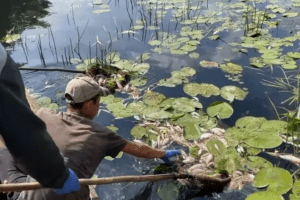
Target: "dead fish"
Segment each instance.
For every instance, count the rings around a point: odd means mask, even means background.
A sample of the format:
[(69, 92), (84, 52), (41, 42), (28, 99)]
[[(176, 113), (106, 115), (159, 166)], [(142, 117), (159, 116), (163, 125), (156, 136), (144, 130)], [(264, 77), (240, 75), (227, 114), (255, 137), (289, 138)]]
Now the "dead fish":
[(236, 178), (243, 175), (243, 173), (239, 171), (234, 171), (232, 174), (232, 178)]
[(190, 173), (195, 175), (204, 174), (205, 174), (205, 171), (201, 169), (195, 169), (190, 172)]
[(186, 159), (183, 160), (183, 163), (193, 163), (195, 160), (195, 158), (191, 156), (187, 156)]
[(195, 169), (199, 169), (203, 170), (207, 167), (203, 164), (198, 164), (194, 165), (188, 169), (188, 171), (189, 173)]
[(207, 164), (207, 168), (210, 168), (214, 166), (214, 162), (211, 162)]
[(162, 146), (166, 145), (170, 140), (169, 136), (168, 138), (165, 138), (162, 143)]
[(214, 135), (210, 133), (205, 133), (200, 136), (200, 140), (206, 140), (212, 137)]
[(209, 153), (206, 154), (201, 157), (201, 160), (205, 161), (206, 164), (210, 163), (213, 159), (213, 155)]

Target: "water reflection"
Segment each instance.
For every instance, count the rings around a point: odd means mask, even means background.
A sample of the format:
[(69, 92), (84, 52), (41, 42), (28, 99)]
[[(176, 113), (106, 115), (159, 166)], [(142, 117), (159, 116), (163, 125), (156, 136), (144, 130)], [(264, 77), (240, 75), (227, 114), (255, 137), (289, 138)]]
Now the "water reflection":
[(50, 1), (44, 0), (28, 0), (24, 1), (14, 0), (10, 0), (8, 1), (1, 1), (0, 6), (0, 38), (4, 37), (8, 31), (12, 31), (15, 33), (20, 33), (27, 28), (33, 28), (37, 26), (45, 28), (50, 25), (43, 20), (49, 13), (48, 9), (51, 5)]

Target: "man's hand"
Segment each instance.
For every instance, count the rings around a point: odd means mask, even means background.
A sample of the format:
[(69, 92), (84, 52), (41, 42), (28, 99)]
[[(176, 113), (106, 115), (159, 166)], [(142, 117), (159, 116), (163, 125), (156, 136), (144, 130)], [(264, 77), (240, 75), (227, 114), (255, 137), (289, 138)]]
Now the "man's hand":
[(174, 162), (175, 159), (176, 161), (176, 156), (181, 154), (181, 151), (179, 150), (166, 150), (164, 156), (165, 157), (160, 158), (166, 163)]
[(66, 194), (77, 191), (80, 189), (80, 185), (77, 177), (75, 173), (69, 168), (69, 174), (68, 178), (64, 184), (63, 188), (59, 189), (54, 189), (54, 191), (58, 194)]

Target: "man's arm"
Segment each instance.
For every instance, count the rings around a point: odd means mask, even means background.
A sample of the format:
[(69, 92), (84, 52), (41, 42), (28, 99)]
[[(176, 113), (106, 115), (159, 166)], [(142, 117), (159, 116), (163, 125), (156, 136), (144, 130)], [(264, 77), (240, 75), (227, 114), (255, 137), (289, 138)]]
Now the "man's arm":
[(125, 147), (124, 147), (122, 151), (129, 154), (142, 158), (160, 158), (164, 157), (165, 153), (165, 150), (157, 149), (151, 147), (145, 144), (135, 142), (127, 141), (127, 143)]

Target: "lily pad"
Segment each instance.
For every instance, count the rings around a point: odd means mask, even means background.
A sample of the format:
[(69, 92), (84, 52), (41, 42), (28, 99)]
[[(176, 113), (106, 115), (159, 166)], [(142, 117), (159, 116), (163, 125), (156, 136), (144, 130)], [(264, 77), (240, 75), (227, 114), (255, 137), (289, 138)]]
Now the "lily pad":
[(131, 130), (131, 132), (130, 132), (132, 136), (136, 139), (141, 139), (145, 136), (147, 136), (147, 129), (145, 127), (139, 126), (134, 126)]
[(202, 104), (196, 100), (194, 99), (190, 99), (183, 97), (181, 98), (176, 98), (172, 103), (172, 107), (176, 110), (180, 112), (191, 112), (195, 111), (195, 108), (203, 108)]
[(242, 168), (243, 166), (243, 161), (241, 157), (234, 151), (231, 151), (226, 154), (223, 154), (219, 156), (216, 156), (215, 161), (215, 167), (218, 172), (221, 172), (226, 171), (230, 174), (231, 174), (235, 171)]
[(220, 93), (220, 94), (222, 97), (230, 102), (233, 102), (234, 99), (240, 100), (244, 100), (246, 96), (249, 93), (245, 91), (238, 87), (231, 85), (229, 86), (225, 86), (221, 88)]
[(220, 65), (221, 69), (225, 71), (226, 72), (233, 74), (241, 74), (243, 69), (242, 67), (236, 64), (232, 63), (231, 64), (230, 62), (226, 64), (222, 64)]
[(39, 106), (44, 107), (48, 107), (51, 103), (51, 98), (45, 96), (41, 96), (43, 97), (39, 97), (37, 100), (36, 98), (36, 102)]
[(184, 138), (188, 140), (198, 140), (200, 137), (202, 133), (198, 123), (190, 122), (186, 122), (184, 128)]
[(134, 79), (129, 82), (130, 84), (136, 87), (145, 85), (147, 83), (147, 79), (145, 78), (139, 77), (141, 78)]
[(82, 62), (82, 60), (78, 58), (74, 58), (70, 59), (70, 62), (73, 64), (77, 64)]
[(147, 63), (142, 63), (134, 65), (133, 66), (132, 71), (135, 71), (139, 73), (144, 73), (148, 71), (150, 67), (151, 66)]
[(131, 110), (131, 112), (137, 115), (141, 115), (143, 111), (143, 109), (147, 108), (147, 105), (142, 102), (143, 101), (139, 101), (137, 102), (133, 102), (129, 104), (128, 103), (127, 109)]
[(157, 92), (151, 91), (147, 91), (145, 95), (144, 96), (144, 102), (145, 104), (154, 106), (160, 104), (164, 99), (165, 101), (166, 97), (164, 95)]
[(220, 38), (220, 36), (218, 35), (213, 35), (209, 37), (211, 40), (216, 40)]
[(191, 54), (190, 52), (189, 57), (195, 59), (199, 57), (200, 55), (198, 53), (194, 52), (192, 53)]
[(198, 146), (193, 146), (189, 148), (189, 154), (193, 157), (197, 159), (201, 158), (200, 157), (198, 154), (199, 150)]
[(89, 68), (88, 67), (85, 63), (81, 64), (80, 64), (76, 66), (77, 71), (78, 70), (85, 71)]
[(257, 156), (248, 156), (248, 162), (246, 163), (251, 169), (256, 170), (260, 170), (266, 168), (272, 168), (273, 166), (273, 164), (267, 160), (261, 157)]
[(267, 191), (263, 191), (261, 192), (257, 192), (249, 195), (245, 200), (284, 200), (284, 199), (281, 195), (277, 194)]
[(259, 171), (255, 176), (253, 185), (258, 188), (268, 187), (267, 191), (271, 192), (275, 194), (279, 194), (279, 195), (287, 193), (292, 187), (293, 186), (293, 182), (291, 174), (286, 170), (281, 168), (275, 167), (271, 167), (273, 168), (265, 168)]
[(240, 118), (235, 122), (235, 126), (238, 128), (243, 128), (249, 130), (255, 130), (260, 128), (262, 124), (263, 123), (267, 121), (264, 117), (256, 117), (250, 116), (246, 116), (241, 118)]
[(113, 125), (109, 126), (107, 126), (105, 127), (115, 132), (117, 132), (119, 128)]
[(203, 67), (219, 67), (219, 64), (216, 62), (209, 61), (203, 60), (201, 62), (200, 60), (200, 65)]
[(207, 109), (207, 114), (212, 117), (217, 116), (219, 116), (219, 118), (224, 119), (229, 118), (233, 113), (233, 109), (231, 105), (225, 102), (213, 102)]
[(287, 55), (288, 56), (295, 59), (299, 59), (300, 57), (300, 53), (298, 52), (288, 52)]
[(160, 45), (161, 43), (161, 41), (157, 40), (150, 40), (149, 39), (148, 44), (152, 46)]
[(251, 138), (244, 140), (245, 143), (250, 146), (256, 148), (274, 148), (279, 146), (282, 142), (282, 138), (280, 137), (276, 134), (272, 134), (272, 132), (268, 134), (268, 132), (253, 132)]
[(117, 52), (110, 52), (110, 53), (106, 55), (106, 62), (110, 63), (114, 63), (120, 61), (121, 59), (120, 58), (120, 54)]
[(272, 131), (278, 133), (283, 134), (287, 133), (287, 129), (288, 123), (286, 121), (276, 120), (267, 120), (269, 121), (264, 121), (261, 125), (261, 129), (263, 130)]
[(296, 200), (300, 199), (300, 180), (296, 180), (294, 183), (293, 188), (292, 190), (293, 194), (290, 194), (289, 199), (292, 200)]
[(178, 197), (180, 193), (180, 190), (182, 186), (180, 183), (172, 182), (171, 183), (167, 183), (163, 185), (159, 188), (157, 192), (159, 197), (163, 200), (176, 200)]
[(143, 61), (143, 62), (147, 60), (151, 57), (150, 54), (151, 53), (144, 53), (142, 54), (135, 59), (138, 60)]
[(224, 143), (217, 139), (211, 139), (205, 143), (206, 146), (209, 152), (215, 156), (218, 156), (223, 155), (227, 153), (227, 150), (224, 144)]
[(296, 12), (286, 12), (282, 14), (283, 17), (287, 17), (292, 18), (298, 16), (298, 13)]
[(185, 84), (183, 88), (184, 92), (189, 95), (194, 96), (198, 96), (196, 95), (200, 94), (206, 97), (211, 97), (209, 96), (215, 95), (216, 96), (220, 94), (220, 89), (212, 84), (208, 84), (204, 83), (200, 84), (196, 83), (188, 83), (190, 84)]

